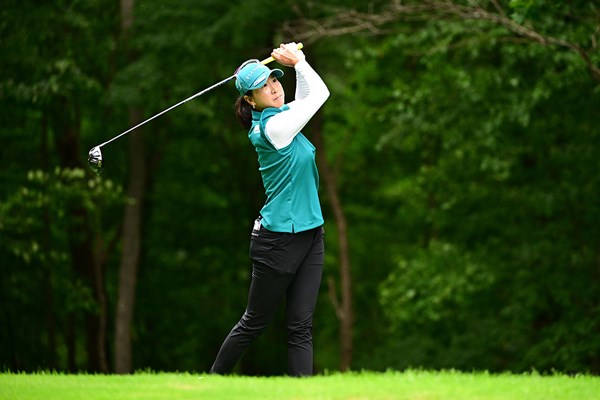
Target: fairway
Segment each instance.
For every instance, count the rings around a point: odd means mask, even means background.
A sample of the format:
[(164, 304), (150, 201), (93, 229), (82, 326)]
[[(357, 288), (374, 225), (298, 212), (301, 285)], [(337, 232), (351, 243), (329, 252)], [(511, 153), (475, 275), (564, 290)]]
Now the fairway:
[(32, 374), (0, 374), (0, 400), (89, 400), (170, 399), (223, 399), (232, 400), (269, 399), (286, 400), (309, 399), (356, 400), (360, 399), (439, 400), (513, 400), (517, 399), (530, 400), (585, 400), (600, 399), (600, 378), (589, 376), (570, 376), (558, 375), (550, 376), (476, 373), (408, 371), (404, 372), (335, 374), (308, 378), (266, 377), (235, 377), (166, 373), (140, 373), (132, 375), (71, 375), (46, 373)]

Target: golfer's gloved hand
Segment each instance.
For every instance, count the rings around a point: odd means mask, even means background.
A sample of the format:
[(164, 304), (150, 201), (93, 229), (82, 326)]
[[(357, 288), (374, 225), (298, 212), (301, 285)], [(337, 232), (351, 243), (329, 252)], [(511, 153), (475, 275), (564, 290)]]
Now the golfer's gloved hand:
[(294, 42), (285, 44), (281, 44), (279, 48), (274, 49), (271, 54), (274, 59), (282, 65), (286, 66), (291, 67), (295, 66), (298, 62), (303, 60), (306, 58), (303, 52), (297, 48), (297, 44)]

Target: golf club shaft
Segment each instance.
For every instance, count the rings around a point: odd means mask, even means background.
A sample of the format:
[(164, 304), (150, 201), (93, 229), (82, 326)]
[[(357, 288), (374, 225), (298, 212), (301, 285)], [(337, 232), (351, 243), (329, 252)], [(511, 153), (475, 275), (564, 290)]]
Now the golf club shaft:
[(130, 132), (152, 120), (169, 111), (197, 97), (219, 86), (224, 84), (235, 77), (235, 74), (215, 84), (210, 87), (205, 89), (170, 107), (153, 116), (138, 124), (124, 132), (105, 142), (99, 145), (98, 147), (101, 147), (113, 141)]
[[(164, 110), (157, 114), (147, 119), (124, 132), (101, 144), (96, 147), (100, 147), (99, 148), (113, 141), (114, 141), (141, 126), (165, 113), (215, 88), (222, 85), (235, 78), (235, 74), (201, 91)], [(265, 65), (274, 61), (274, 57), (269, 57), (259, 62), (264, 65)], [(303, 48), (303, 44), (298, 42), (297, 47), (298, 51)]]

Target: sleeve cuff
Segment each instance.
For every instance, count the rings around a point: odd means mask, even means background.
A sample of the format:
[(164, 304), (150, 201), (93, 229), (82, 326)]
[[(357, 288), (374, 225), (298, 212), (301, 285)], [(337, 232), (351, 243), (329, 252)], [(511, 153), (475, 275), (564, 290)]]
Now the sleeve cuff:
[(294, 67), (297, 71), (301, 71), (307, 67), (308, 63), (306, 60), (307, 59), (302, 59), (304, 60), (300, 60)]

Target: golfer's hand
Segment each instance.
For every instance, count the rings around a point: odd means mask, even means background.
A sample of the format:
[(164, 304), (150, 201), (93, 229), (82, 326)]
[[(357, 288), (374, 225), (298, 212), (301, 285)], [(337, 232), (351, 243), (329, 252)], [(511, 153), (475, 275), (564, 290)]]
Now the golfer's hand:
[(279, 48), (274, 49), (270, 55), (279, 63), (284, 66), (291, 67), (295, 66), (298, 62), (305, 59), (305, 55), (302, 51), (297, 49), (297, 44), (294, 42), (285, 44), (281, 44)]

